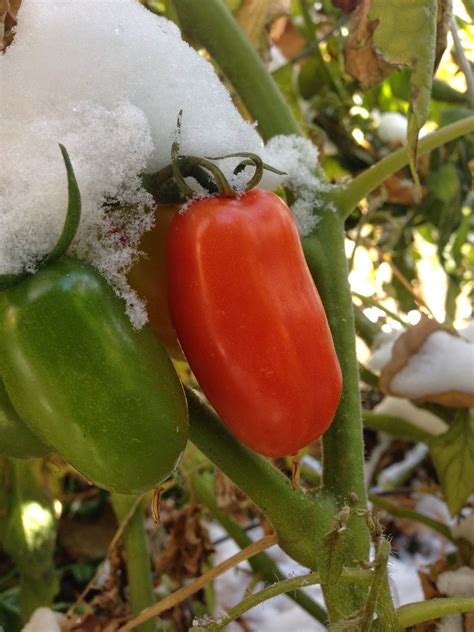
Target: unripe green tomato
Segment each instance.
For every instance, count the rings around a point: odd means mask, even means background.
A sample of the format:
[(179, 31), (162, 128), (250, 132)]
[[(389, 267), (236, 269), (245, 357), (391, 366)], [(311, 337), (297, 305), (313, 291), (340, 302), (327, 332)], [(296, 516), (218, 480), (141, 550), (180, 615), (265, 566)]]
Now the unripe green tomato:
[(127, 494), (140, 493), (162, 482), (174, 469), (185, 447), (188, 427), (186, 402), (181, 384), (165, 351), (149, 327), (135, 331), (124, 311), (124, 305), (100, 275), (91, 267), (78, 261), (65, 258), (43, 269), (0, 294), (0, 372), (13, 405), (32, 431), (56, 451), (88, 480), (105, 489)]
[(31, 431), (22, 420), (14, 408), (9, 398), (4, 385), (3, 380), (0, 379), (0, 456), (11, 458), (24, 458), (39, 457), (45, 455), (50, 451)]

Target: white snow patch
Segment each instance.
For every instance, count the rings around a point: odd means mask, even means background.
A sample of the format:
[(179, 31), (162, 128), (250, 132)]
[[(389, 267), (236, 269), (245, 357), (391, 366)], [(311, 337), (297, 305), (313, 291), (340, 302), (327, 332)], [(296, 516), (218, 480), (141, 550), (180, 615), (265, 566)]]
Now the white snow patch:
[(465, 340), (442, 331), (437, 331), (429, 336), (419, 351), (409, 359), (407, 365), (391, 380), (391, 388), (394, 393), (400, 396), (415, 399), (429, 394), (446, 392), (452, 390), (469, 393), (474, 393), (474, 344)]
[[(292, 206), (292, 210), (295, 216), (300, 234), (305, 236), (311, 233), (317, 225), (320, 218), (313, 214), (313, 209), (321, 208), (323, 201), (320, 193), (329, 191), (332, 186), (317, 176), (316, 170), (318, 163), (318, 150), (310, 141), (296, 135), (280, 135), (272, 138), (266, 145), (262, 156), (265, 162), (271, 166), (286, 172), (284, 176), (268, 173), (266, 177), (265, 186), (274, 189), (281, 185), (289, 188), (296, 195), (296, 200)], [(334, 207), (327, 210), (336, 210)]]
[(474, 320), (472, 320), (462, 329), (458, 330), (459, 335), (464, 339), (470, 342), (474, 343)]
[(373, 412), (377, 414), (398, 417), (406, 421), (420, 429), (432, 435), (436, 436), (442, 434), (448, 430), (448, 426), (442, 419), (430, 412), (418, 407), (408, 400), (396, 397), (386, 396), (381, 402), (374, 407)]
[(471, 543), (474, 547), (474, 510), (466, 517), (462, 517), (458, 524), (457, 524), (452, 527), (452, 533), (455, 538), (464, 539)]
[(439, 575), (436, 584), (439, 591), (449, 597), (469, 597), (474, 595), (474, 570), (466, 566), (463, 566), (454, 571), (447, 571)]
[(455, 614), (442, 618), (437, 625), (437, 632), (464, 632), (463, 618), (461, 614)]
[(408, 126), (407, 117), (401, 113), (395, 112), (384, 112), (379, 115), (378, 133), (381, 140), (387, 143), (396, 145), (405, 143), (406, 141)]
[[(175, 137), (178, 113), (182, 109), (181, 153), (199, 155), (221, 155), (240, 151), (262, 153), (263, 144), (254, 127), (241, 117), (211, 64), (182, 40), (176, 25), (149, 12), (135, 0), (67, 0), (22, 0), (15, 42), (0, 59), (0, 91), (3, 97), (0, 130), (4, 150), (0, 155), (0, 274), (34, 270), (41, 258), (51, 250), (63, 225), (66, 206), (66, 176), (57, 144), (64, 143), (71, 157), (83, 199), (83, 219), (70, 253), (93, 264), (126, 301), (133, 323), (139, 328), (146, 319), (145, 309), (126, 282), (126, 273), (133, 261), (141, 234), (151, 227), (150, 198), (141, 187), (139, 173), (156, 171), (170, 162), (170, 148)], [(270, 144), (267, 160), (289, 173), (284, 183), (295, 188), (298, 199), (293, 209), (305, 234), (317, 223), (308, 210), (323, 186), (314, 175), (318, 152), (308, 141), (282, 138)], [(282, 177), (266, 175), (261, 185), (269, 189), (282, 185)], [(224, 162), (224, 171), (230, 175), (239, 158)], [(110, 199), (118, 203), (112, 211), (103, 205)], [(116, 209), (127, 206), (124, 213)]]
[(48, 608), (40, 608), (35, 610), (28, 623), (23, 627), (22, 632), (61, 632), (60, 623), (62, 616), (54, 612)]
[(380, 372), (391, 359), (393, 347), (396, 341), (404, 331), (393, 331), (389, 333), (383, 333), (382, 335), (378, 336), (374, 343), (372, 354), (367, 365), (370, 370)]

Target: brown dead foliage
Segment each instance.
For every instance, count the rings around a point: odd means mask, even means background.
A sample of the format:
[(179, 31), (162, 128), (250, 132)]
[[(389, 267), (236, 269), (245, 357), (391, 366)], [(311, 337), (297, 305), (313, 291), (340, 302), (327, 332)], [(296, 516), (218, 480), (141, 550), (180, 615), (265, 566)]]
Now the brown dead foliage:
[(202, 505), (190, 504), (180, 509), (174, 509), (162, 522), (168, 534), (166, 545), (155, 564), (157, 571), (167, 573), (174, 581), (179, 581), (200, 576), (203, 572), (202, 568), (208, 557), (214, 550), (209, 538), (207, 530), (202, 524), (200, 519)]
[(378, 84), (390, 74), (397, 67), (380, 60), (373, 47), (372, 36), (377, 25), (377, 21), (369, 21), (368, 16), (371, 5), (371, 0), (364, 0), (352, 11), (350, 30), (344, 49), (345, 65), (346, 72), (359, 81), (363, 89), (368, 89)]
[(17, 23), (17, 16), (22, 0), (0, 0), (0, 51), (4, 50), (11, 42), (13, 37), (12, 31)]

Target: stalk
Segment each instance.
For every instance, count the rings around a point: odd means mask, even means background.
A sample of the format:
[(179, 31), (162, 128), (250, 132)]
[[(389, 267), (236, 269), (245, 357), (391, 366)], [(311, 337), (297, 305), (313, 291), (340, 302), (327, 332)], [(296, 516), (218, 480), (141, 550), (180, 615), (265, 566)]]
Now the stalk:
[(398, 622), (402, 629), (405, 629), (418, 624), (454, 614), (474, 612), (474, 597), (454, 597), (452, 598), (439, 598), (426, 601), (408, 604), (399, 608), (397, 612)]
[(190, 417), (190, 439), (200, 450), (255, 502), (271, 523), (277, 534), (281, 548), (291, 557), (306, 567), (316, 570), (318, 566), (319, 542), (331, 527), (334, 506), (330, 499), (297, 490), (293, 491), (289, 479), (274, 467), (270, 461), (252, 451), (239, 442), (225, 427), (211, 408), (205, 404), (202, 398), (190, 388), (185, 387)]
[[(149, 551), (144, 528), (143, 506), (139, 503), (133, 515), (129, 520), (124, 530), (122, 538), (126, 555), (126, 561), (129, 591), (129, 602), (132, 615), (137, 616), (143, 610), (154, 604), (156, 600), (154, 596)], [(123, 521), (133, 506), (136, 500), (134, 496), (114, 493), (111, 497), (113, 507), (119, 522)], [(137, 627), (137, 632), (156, 632), (156, 624), (152, 621), (148, 621)]]
[(208, 50), (243, 100), (247, 109), (258, 125), (259, 134), (266, 140), (277, 134), (302, 134), (299, 126), (283, 96), (264, 64), (227, 7), (223, 0), (173, 0), (181, 28), (186, 35)]
[[(409, 157), (408, 151), (404, 148), (391, 154), (378, 162), (355, 178), (343, 189), (337, 194), (339, 211), (342, 217), (347, 217), (353, 211), (357, 204), (385, 181), (391, 175), (408, 165)], [(418, 156), (427, 153), (445, 144), (474, 131), (474, 116), (471, 116), (441, 128), (421, 139), (418, 144)]]

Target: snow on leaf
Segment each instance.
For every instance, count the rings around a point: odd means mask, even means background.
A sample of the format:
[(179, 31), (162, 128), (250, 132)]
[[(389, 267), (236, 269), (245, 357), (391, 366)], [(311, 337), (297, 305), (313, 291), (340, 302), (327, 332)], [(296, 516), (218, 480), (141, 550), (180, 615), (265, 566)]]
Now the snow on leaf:
[(466, 412), (454, 421), (447, 432), (433, 439), (430, 443), (431, 456), (442, 486), (449, 510), (453, 516), (458, 513), (468, 498), (474, 491), (474, 416)]
[(378, 58), (384, 62), (399, 67), (407, 67), (411, 69), (410, 86), (410, 106), (408, 118), (408, 132), (407, 137), (411, 168), (415, 181), (417, 181), (415, 167), (417, 151), (418, 135), (421, 128), (427, 120), (436, 52), (437, 18), (438, 0), (398, 0), (391, 2), (384, 0), (372, 0), (369, 19), (377, 23), (373, 35), (373, 45)]
[(424, 317), (415, 327), (411, 327), (398, 338), (393, 347), (390, 361), (383, 367), (380, 378), (380, 387), (385, 393), (422, 402), (431, 402), (457, 408), (474, 406), (474, 385), (472, 379), (472, 373), (474, 365), (474, 345), (460, 337), (434, 320)]

